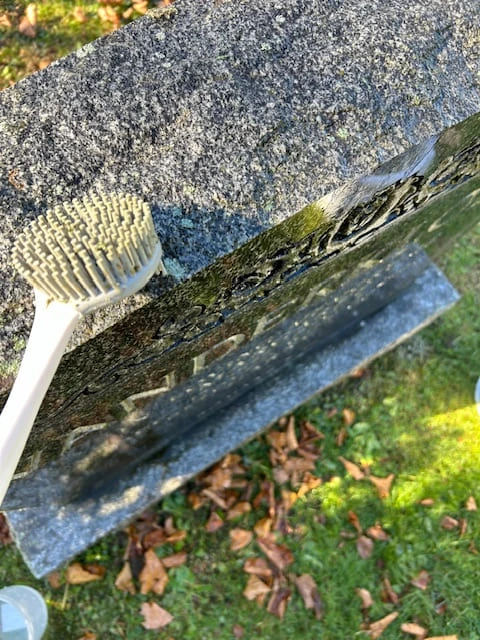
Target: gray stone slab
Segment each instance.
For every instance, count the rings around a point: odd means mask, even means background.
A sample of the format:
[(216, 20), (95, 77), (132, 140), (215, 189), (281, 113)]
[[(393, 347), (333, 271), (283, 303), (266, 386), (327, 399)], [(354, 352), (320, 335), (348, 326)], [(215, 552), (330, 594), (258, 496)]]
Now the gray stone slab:
[[(479, 0), (351, 1), (255, 1), (179, 0), (166, 12), (156, 11), (118, 31), (88, 45), (0, 94), (0, 274), (0, 351), (2, 388), (9, 386), (32, 321), (33, 292), (12, 272), (8, 254), (19, 229), (47, 207), (95, 187), (127, 189), (145, 197), (154, 207), (155, 220), (172, 271), (185, 278), (355, 175), (371, 171), (375, 166), (479, 110), (480, 44), (477, 25), (480, 11)], [(119, 307), (111, 307), (88, 319), (71, 344), (79, 344), (133, 309), (158, 296), (174, 283), (161, 281)]]
[[(66, 562), (106, 533), (118, 527), (159, 499), (174, 490), (227, 453), (257, 435), (258, 431), (319, 391), (334, 384), (361, 364), (366, 364), (373, 358), (390, 349), (438, 316), (458, 300), (458, 294), (438, 269), (431, 262), (401, 296), (363, 322), (353, 334), (321, 349), (312, 341), (309, 355), (291, 363), (276, 376), (268, 378), (228, 407), (207, 419), (190, 436), (167, 447), (160, 457), (123, 471), (117, 482), (95, 497), (87, 496), (62, 504), (62, 481), (55, 466), (42, 469), (35, 480), (40, 506), (8, 510), (8, 521), (15, 540), (28, 566), (37, 577), (42, 577)], [(296, 334), (285, 332), (285, 340)], [(302, 310), (299, 321), (306, 321)]]

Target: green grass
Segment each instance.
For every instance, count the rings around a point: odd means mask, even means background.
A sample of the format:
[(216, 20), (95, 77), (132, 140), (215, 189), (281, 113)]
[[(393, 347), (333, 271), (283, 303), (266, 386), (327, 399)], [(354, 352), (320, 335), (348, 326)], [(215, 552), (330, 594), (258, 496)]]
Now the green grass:
[[(442, 267), (464, 296), (457, 306), (411, 340), (372, 364), (366, 376), (349, 380), (299, 409), (296, 419), (307, 418), (326, 435), (317, 471), (325, 482), (295, 504), (289, 519), (292, 532), (282, 540), (296, 555), (290, 571), (314, 576), (326, 609), (323, 620), (317, 622), (294, 590), (283, 621), (241, 596), (247, 580), (242, 568), (245, 558), (260, 554), (254, 542), (240, 552), (230, 552), (228, 530), (233, 526), (250, 527), (264, 512), (252, 514), (212, 535), (205, 532), (206, 508), (192, 512), (186, 500), (187, 489), (179, 490), (158, 505), (158, 513), (172, 513), (177, 527), (187, 529), (187, 538), (172, 550), (183, 548), (190, 554), (186, 565), (170, 570), (170, 581), (163, 597), (124, 594), (113, 585), (121, 566), (127, 536), (121, 532), (109, 535), (77, 559), (106, 566), (105, 579), (86, 585), (51, 588), (47, 580), (34, 580), (14, 546), (0, 548), (0, 585), (22, 583), (38, 588), (49, 603), (50, 623), (46, 638), (79, 640), (88, 629), (101, 640), (153, 638), (157, 640), (232, 639), (234, 624), (244, 627), (244, 637), (337, 640), (368, 637), (361, 630), (363, 616), (355, 588), (367, 588), (375, 601), (368, 618), (374, 621), (396, 609), (400, 617), (382, 634), (382, 640), (408, 637), (400, 631), (400, 623), (413, 620), (427, 627), (431, 636), (456, 634), (460, 640), (477, 640), (480, 636), (478, 573), (480, 558), (474, 551), (480, 548), (480, 515), (465, 508), (466, 499), (473, 494), (480, 505), (480, 420), (473, 402), (473, 388), (480, 371), (479, 267), (480, 233), (478, 226), (445, 257)], [(33, 41), (1, 27), (0, 76), (3, 87), (36, 69), (42, 60), (55, 58), (102, 34), (106, 28), (96, 16), (97, 2), (45, 1), (39, 4), (39, 33)], [(355, 540), (341, 535), (355, 532), (347, 516), (354, 510), (364, 528), (379, 522), (390, 536), (388, 541), (375, 543), (373, 556), (363, 561), (356, 551)], [(382, 501), (369, 481), (353, 481), (338, 460), (339, 454), (352, 461), (369, 465), (374, 476), (396, 475), (391, 491)], [(242, 449), (252, 481), (258, 484), (272, 474), (263, 437)], [(139, 610), (143, 601), (155, 600), (176, 617), (164, 632), (145, 632)], [(348, 406), (357, 415), (341, 448), (334, 440), (343, 425), (342, 410)], [(388, 577), (401, 600), (396, 606), (381, 600), (382, 578)], [(467, 520), (465, 535), (441, 527), (443, 516)], [(429, 572), (431, 581), (425, 592), (409, 584), (412, 578), (422, 569)], [(73, 5), (82, 5), (89, 18), (88, 23), (78, 24), (72, 18)], [(418, 503), (427, 497), (435, 501), (429, 508)]]

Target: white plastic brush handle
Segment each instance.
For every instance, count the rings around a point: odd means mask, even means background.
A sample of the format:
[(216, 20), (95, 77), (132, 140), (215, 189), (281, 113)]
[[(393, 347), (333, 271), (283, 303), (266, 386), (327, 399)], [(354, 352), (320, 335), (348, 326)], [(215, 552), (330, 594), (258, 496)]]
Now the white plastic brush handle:
[(75, 327), (82, 316), (73, 306), (54, 301), (49, 302), (41, 292), (36, 291), (36, 310), (31, 332), (18, 374), (0, 418), (0, 507), (23, 451), (35, 419), (43, 399), (64, 352), (67, 343)]

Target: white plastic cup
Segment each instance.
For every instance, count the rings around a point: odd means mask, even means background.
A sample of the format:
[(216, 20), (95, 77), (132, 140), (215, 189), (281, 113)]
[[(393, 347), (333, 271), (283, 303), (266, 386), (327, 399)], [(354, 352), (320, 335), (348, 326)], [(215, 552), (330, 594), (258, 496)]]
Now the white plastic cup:
[(0, 640), (40, 640), (43, 635), (47, 625), (48, 615), (46, 603), (40, 593), (31, 587), (20, 585), (15, 585), (0, 589)]

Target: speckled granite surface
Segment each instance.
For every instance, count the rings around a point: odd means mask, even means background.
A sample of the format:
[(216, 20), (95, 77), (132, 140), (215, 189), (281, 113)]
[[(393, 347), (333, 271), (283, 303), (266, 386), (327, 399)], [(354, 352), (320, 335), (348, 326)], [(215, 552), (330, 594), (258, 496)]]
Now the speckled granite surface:
[[(14, 276), (8, 258), (14, 237), (32, 218), (49, 206), (96, 186), (126, 189), (144, 196), (153, 206), (157, 228), (170, 263), (185, 277), (353, 176), (367, 171), (417, 142), (480, 109), (480, 38), (478, 26), (479, 0), (357, 1), (323, 0), (257, 1), (180, 0), (166, 13), (157, 12), (87, 46), (0, 94), (0, 286), (0, 387), (8, 385), (31, 325), (33, 306), (31, 289)], [(155, 284), (129, 304), (100, 313), (83, 325), (77, 343), (96, 333), (130, 308), (161, 292), (163, 286), (173, 286), (172, 281)]]

